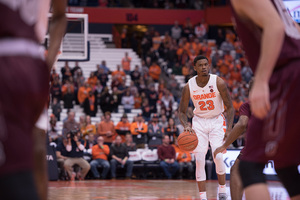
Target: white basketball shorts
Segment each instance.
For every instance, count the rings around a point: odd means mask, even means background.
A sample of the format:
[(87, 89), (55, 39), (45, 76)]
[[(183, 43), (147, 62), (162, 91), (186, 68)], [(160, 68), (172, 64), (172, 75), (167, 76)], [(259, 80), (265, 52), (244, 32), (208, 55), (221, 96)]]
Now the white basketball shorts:
[(198, 152), (202, 152), (206, 153), (208, 149), (208, 144), (210, 143), (212, 150), (212, 152), (223, 144), (223, 141), (224, 135), (226, 131), (226, 123), (225, 118), (222, 114), (218, 116), (213, 118), (201, 118), (195, 115), (193, 118), (192, 123), (192, 127), (194, 131), (195, 131), (198, 138), (198, 145), (194, 151), (192, 152), (196, 153)]

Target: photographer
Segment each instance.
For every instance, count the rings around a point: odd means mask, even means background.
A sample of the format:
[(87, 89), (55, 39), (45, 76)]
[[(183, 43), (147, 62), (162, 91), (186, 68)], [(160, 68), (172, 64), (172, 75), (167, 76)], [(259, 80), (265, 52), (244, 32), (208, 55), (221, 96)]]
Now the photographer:
[(71, 180), (75, 180), (75, 175), (76, 175), (73, 171), (73, 165), (77, 164), (82, 169), (78, 178), (83, 180), (88, 172), (90, 168), (90, 167), (89, 163), (85, 160), (83, 159), (83, 155), (84, 145), (79, 140), (79, 136), (78, 138), (77, 133), (79, 131), (72, 131), (67, 134), (67, 143), (66, 148), (67, 154), (66, 156), (67, 158), (64, 163), (64, 167), (68, 173), (69, 177), (70, 175)]

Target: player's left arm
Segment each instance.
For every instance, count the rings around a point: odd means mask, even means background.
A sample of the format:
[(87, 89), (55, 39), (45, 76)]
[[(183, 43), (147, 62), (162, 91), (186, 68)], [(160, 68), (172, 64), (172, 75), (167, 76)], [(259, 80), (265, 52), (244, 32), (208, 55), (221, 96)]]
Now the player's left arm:
[(66, 0), (52, 0), (52, 18), (49, 27), (49, 32), (50, 40), (47, 57), (46, 56), (46, 61), (48, 65), (49, 71), (50, 72), (56, 57), (59, 50), (62, 39), (65, 33), (66, 27), (67, 22), (65, 13), (67, 2)]
[(227, 136), (232, 129), (233, 122), (234, 116), (234, 111), (235, 111), (233, 107), (232, 100), (231, 100), (229, 92), (226, 84), (224, 80), (219, 77), (217, 77), (217, 87), (219, 91), (225, 106), (226, 106), (226, 111), (225, 109), (226, 114), (226, 118), (227, 126), (226, 132), (224, 138), (225, 140)]

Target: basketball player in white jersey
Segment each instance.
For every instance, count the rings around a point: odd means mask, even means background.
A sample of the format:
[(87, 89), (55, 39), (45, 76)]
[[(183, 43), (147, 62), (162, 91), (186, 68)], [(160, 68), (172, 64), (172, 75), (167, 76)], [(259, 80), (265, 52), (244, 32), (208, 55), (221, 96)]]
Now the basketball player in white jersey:
[[(198, 145), (194, 151), (196, 162), (196, 180), (197, 182), (201, 200), (207, 200), (205, 182), (206, 178), (205, 167), (205, 158), (208, 148), (209, 142), (213, 153), (216, 148), (222, 145), (224, 139), (228, 135), (232, 128), (234, 113), (234, 109), (232, 103), (226, 84), (223, 79), (215, 75), (209, 73), (210, 67), (208, 59), (204, 56), (199, 55), (194, 60), (194, 69), (198, 74), (190, 79), (183, 89), (179, 109), (179, 117), (182, 124), (184, 126), (184, 130), (197, 135), (198, 139)], [(222, 153), (218, 153), (214, 159), (219, 184), (218, 197), (223, 200), (227, 198), (225, 180), (225, 167)], [(192, 122), (192, 128), (188, 123), (186, 113), (190, 98), (191, 98), (195, 107), (194, 111), (194, 116)], [(227, 128), (223, 114), (224, 110), (224, 104), (226, 108)]]

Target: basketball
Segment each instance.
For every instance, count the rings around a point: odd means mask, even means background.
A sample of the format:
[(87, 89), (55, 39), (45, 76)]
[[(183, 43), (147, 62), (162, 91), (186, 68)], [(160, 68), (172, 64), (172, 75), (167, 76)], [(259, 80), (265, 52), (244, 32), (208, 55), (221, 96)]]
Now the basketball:
[(192, 151), (197, 147), (198, 143), (198, 139), (196, 135), (195, 134), (191, 134), (188, 132), (185, 132), (181, 133), (177, 139), (178, 144), (179, 148), (183, 151)]

